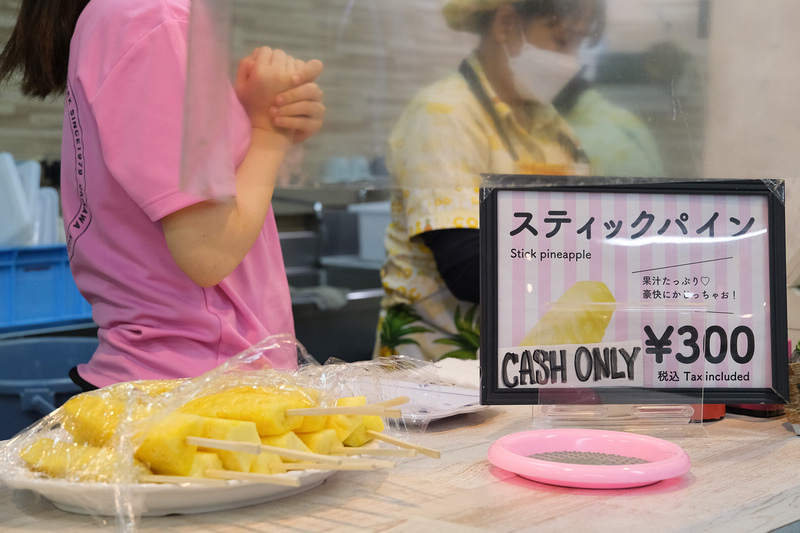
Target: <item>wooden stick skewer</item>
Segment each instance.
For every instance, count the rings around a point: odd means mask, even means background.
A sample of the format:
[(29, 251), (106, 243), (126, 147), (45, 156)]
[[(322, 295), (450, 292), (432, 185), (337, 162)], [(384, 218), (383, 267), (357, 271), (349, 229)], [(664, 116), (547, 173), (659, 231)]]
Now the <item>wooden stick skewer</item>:
[(290, 416), (314, 416), (337, 415), (371, 415), (392, 418), (400, 418), (403, 413), (399, 410), (389, 408), (409, 402), (411, 400), (406, 396), (401, 396), (392, 399), (367, 405), (359, 406), (337, 406), (300, 408), (288, 409), (284, 412)]
[(401, 418), (402, 412), (397, 409), (388, 409), (387, 407), (374, 404), (373, 405), (355, 406), (340, 406), (318, 407), (287, 409), (285, 412), (287, 416), (315, 416), (338, 415), (370, 415), (391, 418)]
[(325, 463), (339, 464), (343, 462), (344, 458), (293, 450), (249, 442), (231, 441), (190, 436), (187, 436), (185, 442), (190, 445), (194, 445), (206, 448), (248, 453), (257, 455), (264, 452), (271, 453), (287, 458)]
[(337, 465), (309, 462), (287, 463), (276, 464), (271, 466), (272, 470), (277, 471), (284, 471), (307, 470), (312, 469), (346, 471), (373, 470), (389, 468), (394, 468), (394, 463), (386, 461), (373, 461), (366, 460), (362, 461), (356, 461), (348, 462)]
[(349, 458), (346, 458), (342, 464), (347, 466), (350, 465), (364, 465), (368, 464), (373, 466), (376, 468), (395, 468), (395, 463), (391, 461), (375, 459)]
[(413, 449), (424, 455), (437, 459), (441, 457), (440, 451), (409, 443), (399, 439), (385, 435), (385, 434), (377, 432), (373, 430), (366, 430), (367, 435), (371, 436), (376, 440), (395, 445), (402, 448)]
[(181, 476), (157, 475), (142, 475), (137, 478), (138, 483), (154, 483), (177, 484), (195, 484), (213, 486), (226, 486), (225, 480), (219, 479), (199, 478), (195, 477)]
[(250, 473), (215, 469), (209, 469), (205, 471), (205, 475), (211, 478), (223, 480), (236, 480), (251, 481), (293, 487), (300, 487), (300, 481), (298, 478), (290, 477), (279, 477), (275, 475), (269, 474)]
[(378, 405), (386, 407), (393, 407), (404, 404), (410, 402), (410, 398), (406, 396), (400, 396), (395, 398), (372, 404), (378, 406)]
[(367, 447), (352, 447), (339, 446), (331, 448), (330, 453), (334, 455), (346, 455), (344, 456), (355, 455), (387, 456), (394, 457), (414, 457), (418, 454), (416, 449), (398, 449)]

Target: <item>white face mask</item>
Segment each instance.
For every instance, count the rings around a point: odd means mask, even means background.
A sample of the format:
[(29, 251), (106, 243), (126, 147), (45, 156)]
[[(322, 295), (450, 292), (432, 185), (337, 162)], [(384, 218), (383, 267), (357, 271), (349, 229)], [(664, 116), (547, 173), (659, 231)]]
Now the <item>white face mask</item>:
[(581, 69), (580, 63), (576, 56), (542, 49), (524, 41), (521, 51), (517, 56), (508, 58), (515, 88), (520, 96), (527, 100), (534, 100), (544, 103), (550, 103), (569, 82)]

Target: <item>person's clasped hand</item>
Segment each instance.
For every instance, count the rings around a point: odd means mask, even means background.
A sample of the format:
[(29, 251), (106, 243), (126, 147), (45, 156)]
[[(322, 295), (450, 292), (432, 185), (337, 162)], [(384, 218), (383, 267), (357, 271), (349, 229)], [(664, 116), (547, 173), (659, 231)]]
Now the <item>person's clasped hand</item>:
[(299, 143), (316, 134), (321, 128), (325, 111), (322, 101), (324, 93), (315, 82), (316, 78), (320, 75), (323, 69), (323, 63), (317, 59), (306, 62), (296, 59), (296, 72), (291, 76), (292, 88), (277, 95), (270, 112), (277, 126), (294, 130), (294, 142)]
[(324, 68), (318, 59), (307, 62), (293, 58), (282, 50), (262, 46), (240, 61), (235, 84), (236, 93), (251, 121), (252, 127), (281, 134), (290, 142), (301, 142), (319, 131), (325, 111), (322, 101), (323, 93), (314, 81)]

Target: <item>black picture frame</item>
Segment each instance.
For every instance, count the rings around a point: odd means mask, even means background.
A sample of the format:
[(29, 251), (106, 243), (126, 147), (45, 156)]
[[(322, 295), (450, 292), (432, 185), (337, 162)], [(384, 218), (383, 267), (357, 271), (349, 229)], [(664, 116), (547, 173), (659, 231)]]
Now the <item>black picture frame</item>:
[[(543, 192), (614, 194), (639, 193), (657, 195), (741, 195), (762, 197), (766, 202), (769, 252), (768, 285), (770, 308), (769, 332), (771, 353), (764, 355), (771, 359), (771, 382), (767, 388), (716, 388), (707, 386), (665, 389), (612, 387), (591, 389), (591, 402), (623, 404), (686, 403), (693, 399), (697, 403), (756, 404), (760, 403), (781, 404), (789, 401), (788, 367), (788, 330), (786, 310), (785, 186), (782, 180), (748, 179), (712, 180), (530, 176), (526, 175), (484, 175), (481, 191), (480, 219), (481, 303), (481, 339), (480, 356), (481, 378), (481, 403), (487, 405), (538, 405), (543, 399), (536, 388), (509, 389), (498, 386), (498, 311), (503, 302), (498, 302), (498, 268), (497, 197), (501, 191), (525, 191), (525, 195)], [(560, 389), (549, 388), (556, 395)]]

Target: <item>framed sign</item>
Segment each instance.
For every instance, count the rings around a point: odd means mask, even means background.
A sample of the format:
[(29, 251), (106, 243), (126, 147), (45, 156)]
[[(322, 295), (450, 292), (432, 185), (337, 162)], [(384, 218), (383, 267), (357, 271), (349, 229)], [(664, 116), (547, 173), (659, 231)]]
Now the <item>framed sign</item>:
[(784, 403), (788, 397), (784, 188), (782, 180), (663, 180), (535, 177), (529, 176), (486, 176), (481, 198), (481, 401), (485, 404), (535, 404), (543, 401), (544, 393), (589, 393), (595, 403), (675, 403), (676, 394), (710, 403)]

